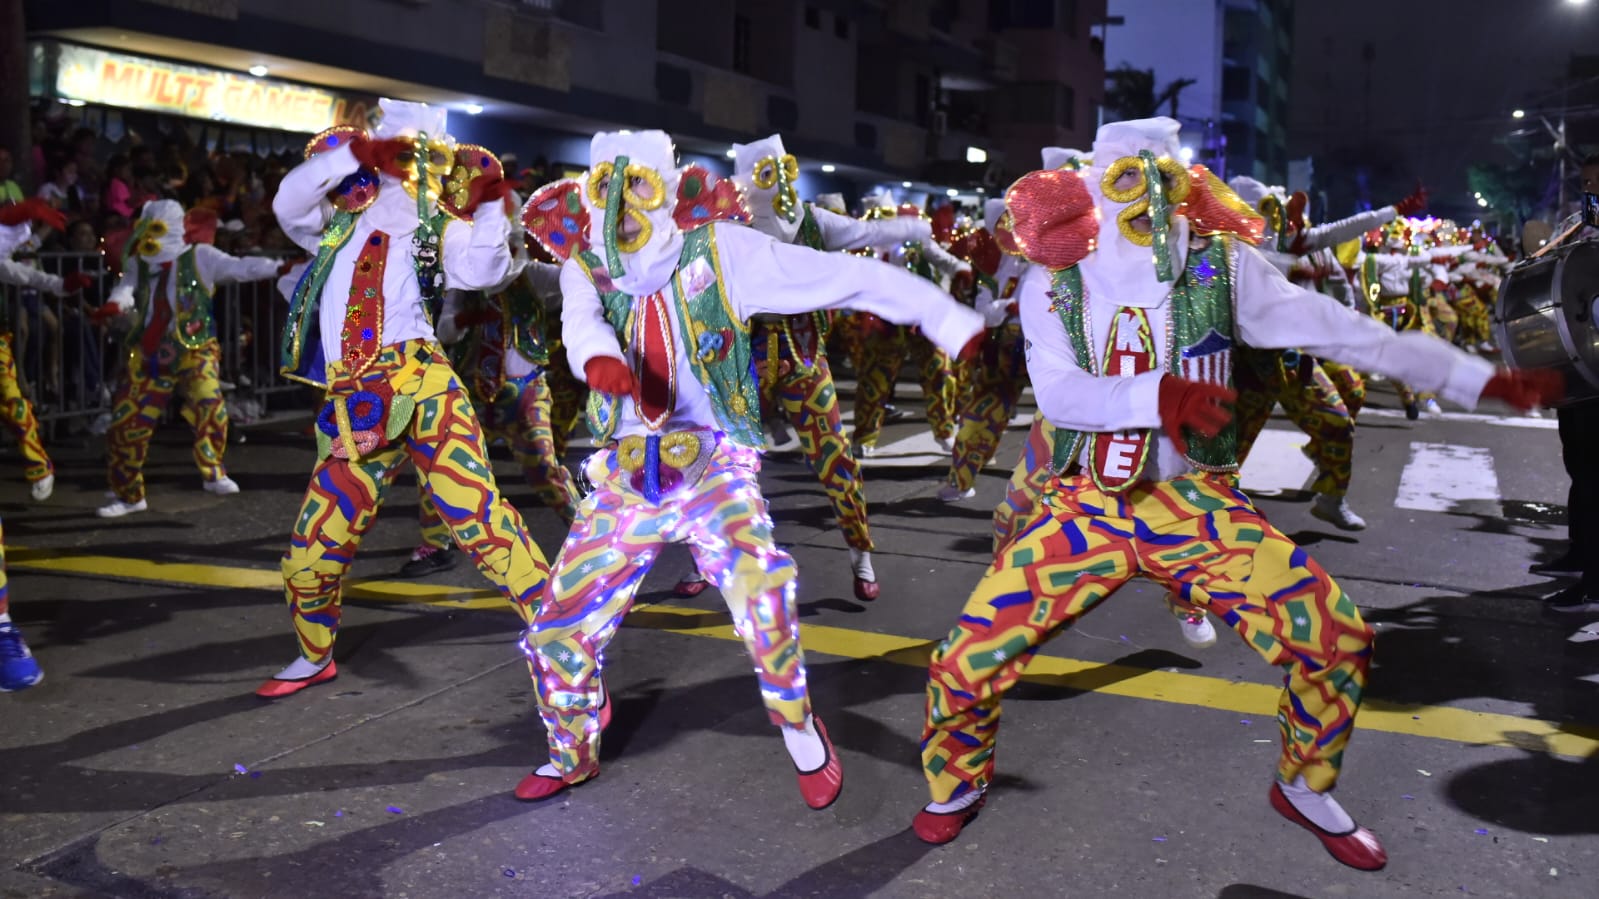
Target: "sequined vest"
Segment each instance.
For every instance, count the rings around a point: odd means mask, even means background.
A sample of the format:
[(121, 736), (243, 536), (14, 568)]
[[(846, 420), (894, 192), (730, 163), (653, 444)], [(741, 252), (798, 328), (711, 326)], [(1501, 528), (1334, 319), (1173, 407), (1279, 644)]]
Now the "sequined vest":
[[(163, 336), (164, 340), (175, 339), (178, 345), (187, 350), (197, 349), (217, 338), (213, 313), (213, 298), (211, 290), (200, 278), (195, 257), (196, 248), (191, 246), (174, 260), (171, 278), (175, 279), (173, 329)], [(151, 307), (155, 304), (154, 290), (159, 283), (158, 271), (140, 260), (138, 264), (138, 281), (135, 293), (136, 320), (142, 324), (138, 327), (131, 329), (124, 339), (125, 345), (131, 350), (139, 347)]]

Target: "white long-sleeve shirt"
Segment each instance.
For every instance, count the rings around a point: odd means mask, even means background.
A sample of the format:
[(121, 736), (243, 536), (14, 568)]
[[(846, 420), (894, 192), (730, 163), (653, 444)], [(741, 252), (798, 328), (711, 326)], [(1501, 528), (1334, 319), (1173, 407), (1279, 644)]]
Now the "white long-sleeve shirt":
[[(217, 249), (209, 244), (198, 244), (194, 246), (196, 271), (207, 292), (212, 292), (218, 285), (276, 278), (280, 260), (264, 257), (236, 257)], [(108, 301), (115, 304), (125, 312), (135, 308), (135, 293), (138, 283), (138, 265), (134, 263), (129, 265), (108, 296)], [(172, 276), (166, 279), (166, 298), (171, 309), (176, 311), (179, 285), (174, 261)], [(156, 313), (157, 304), (152, 296), (140, 325), (147, 324)], [(150, 284), (153, 291), (160, 283), (158, 275), (152, 272)], [(170, 327), (175, 336), (180, 323), (174, 315)]]
[(1362, 212), (1340, 220), (1324, 223), (1299, 231), (1292, 240), (1292, 251), (1297, 254), (1305, 254), (1320, 249), (1329, 249), (1356, 238), (1397, 218), (1397, 211), (1392, 205)]
[[(722, 291), (734, 319), (743, 322), (758, 314), (794, 315), (825, 309), (847, 308), (869, 312), (896, 324), (917, 325), (934, 344), (954, 354), (983, 329), (981, 318), (926, 280), (878, 261), (837, 253), (824, 253), (776, 240), (743, 225), (718, 223), (711, 226), (723, 278)], [(588, 361), (601, 355), (626, 361), (637, 374), (641, 366), (631, 347), (623, 349), (605, 316), (600, 296), (577, 262), (568, 261), (561, 270), (560, 285), (563, 298), (562, 331), (572, 371), (581, 379)], [(668, 295), (673, 344), (676, 349), (676, 402), (668, 428), (715, 427), (716, 419), (708, 396), (695, 375), (689, 354), (698, 350), (685, 344), (685, 323), (679, 320), (675, 301)], [(617, 436), (647, 433), (630, 397), (622, 397)]]
[[(342, 357), (340, 338), (346, 314), (349, 290), (357, 259), (375, 230), (384, 232), (390, 240), (383, 276), (383, 346), (414, 339), (432, 340), (435, 335), (422, 301), (413, 261), (412, 237), (417, 228), (417, 203), (396, 180), (384, 174), (378, 199), (357, 219), (352, 236), (339, 252), (323, 289), (319, 311), (323, 352), (330, 363)], [(512, 262), (507, 240), (510, 226), (502, 203), (481, 203), (470, 223), (447, 219), (439, 245), (446, 288), (469, 290), (487, 290), (503, 282)], [(335, 212), (325, 195), (360, 166), (347, 144), (310, 158), (284, 176), (272, 205), (280, 226), (289, 237), (309, 253), (316, 253), (323, 232)]]
[(1007, 323), (1019, 321), (1019, 313), (1008, 308), (1017, 301), (1021, 280), (1031, 265), (1019, 256), (1004, 253), (994, 276), (996, 288), (992, 290), (985, 284), (978, 289), (974, 308), (984, 317), (986, 325), (997, 328)]
[(63, 279), (58, 276), (47, 273), (33, 266), (7, 259), (0, 259), (0, 283), (35, 289), (60, 296), (64, 291)]
[(865, 247), (874, 247), (883, 251), (909, 241), (932, 241), (930, 223), (915, 217), (907, 216), (873, 220), (864, 220), (838, 214), (812, 204), (810, 208), (819, 229), (825, 248), (829, 250), (844, 250)]
[[(1377, 371), (1421, 391), (1434, 392), (1469, 409), (1474, 407), (1493, 370), (1493, 365), (1422, 332), (1397, 332), (1322, 295), (1291, 284), (1260, 252), (1239, 242), (1234, 288), (1235, 342), (1262, 349), (1300, 348), (1310, 355), (1347, 364), (1358, 371)], [(1165, 333), (1170, 324), (1170, 299), (1148, 311), (1158, 360), (1155, 370), (1128, 377), (1094, 375), (1078, 367), (1071, 341), (1058, 314), (1050, 309), (1050, 271), (1034, 266), (1023, 279), (1019, 300), (1023, 329), (1030, 343), (1027, 358), (1031, 382), (1050, 386), (1036, 392), (1040, 411), (1057, 427), (1090, 433), (1153, 429), (1156, 446), (1145, 476), (1157, 481), (1187, 473), (1191, 468), (1160, 429), (1159, 384), (1167, 369)], [(1114, 296), (1089, 295), (1090, 347), (1096, 360), (1101, 357), (1118, 304)]]

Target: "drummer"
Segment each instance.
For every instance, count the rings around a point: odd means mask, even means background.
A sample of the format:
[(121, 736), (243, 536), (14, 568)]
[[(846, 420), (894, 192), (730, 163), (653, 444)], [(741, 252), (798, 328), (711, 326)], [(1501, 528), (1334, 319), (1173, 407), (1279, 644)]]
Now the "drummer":
[[(1568, 546), (1562, 557), (1532, 566), (1531, 573), (1556, 577), (1579, 577), (1578, 582), (1547, 598), (1547, 607), (1554, 611), (1576, 613), (1599, 611), (1599, 469), (1599, 398), (1565, 404), (1556, 411), (1563, 461), (1571, 482), (1567, 500)], [(1535, 256), (1572, 243), (1599, 239), (1599, 154), (1586, 158), (1581, 166), (1582, 210), (1567, 218), (1556, 231), (1557, 235)]]

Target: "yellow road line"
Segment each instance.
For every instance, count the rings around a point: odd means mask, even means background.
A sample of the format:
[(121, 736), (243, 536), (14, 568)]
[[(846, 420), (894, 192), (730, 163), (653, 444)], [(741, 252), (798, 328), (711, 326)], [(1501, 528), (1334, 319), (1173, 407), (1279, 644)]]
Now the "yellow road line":
[[(1221, 710), (1273, 718), (1281, 688), (1265, 684), (1052, 656), (1038, 655), (1030, 662), (1024, 679), (1067, 689)], [(1468, 744), (1516, 747), (1583, 759), (1599, 752), (1599, 727), (1561, 724), (1544, 720), (1442, 706), (1411, 706), (1370, 699), (1362, 705), (1357, 728)], [(276, 571), (195, 563), (173, 563), (95, 555), (63, 555), (56, 552), (8, 546), (5, 558), (10, 567), (37, 571), (225, 589), (281, 590), (282, 578)], [(873, 659), (925, 669), (936, 641), (815, 624), (802, 624), (805, 651), (862, 660)], [(496, 590), (390, 580), (352, 580), (347, 588), (350, 599), (474, 609), (509, 609)], [(664, 632), (740, 641), (723, 613), (679, 607), (641, 604), (632, 624)]]

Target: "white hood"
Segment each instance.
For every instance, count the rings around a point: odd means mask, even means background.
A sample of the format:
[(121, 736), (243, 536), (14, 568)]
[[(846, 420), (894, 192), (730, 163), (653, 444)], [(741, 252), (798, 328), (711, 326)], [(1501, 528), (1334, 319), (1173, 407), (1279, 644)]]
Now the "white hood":
[[(1105, 173), (1115, 167), (1137, 164), (1141, 150), (1180, 164), (1179, 122), (1166, 117), (1106, 124), (1099, 129), (1092, 151), (1093, 164), (1083, 171), (1086, 185), (1096, 205), (1099, 217), (1097, 247), (1079, 266), (1090, 294), (1108, 298), (1121, 305), (1149, 308), (1162, 304), (1185, 266), (1189, 231), (1186, 218), (1172, 214), (1165, 236), (1172, 267), (1173, 281), (1162, 281), (1158, 278), (1154, 247), (1127, 239), (1118, 223), (1118, 215), (1149, 198), (1147, 180), (1139, 185), (1137, 196), (1119, 202), (1106, 196), (1102, 183)], [(1167, 198), (1174, 208), (1175, 198)]]
[[(583, 176), (583, 201), (590, 214), (589, 243), (606, 263), (610, 278), (617, 287), (633, 296), (648, 295), (666, 286), (678, 263), (684, 239), (672, 216), (680, 179), (675, 148), (669, 136), (660, 130), (635, 132), (602, 132), (593, 136), (589, 171)], [(628, 181), (634, 177), (640, 178), (649, 197), (623, 203), (623, 209), (610, 209), (611, 198), (633, 193)], [(625, 242), (611, 229), (620, 227), (620, 218), (624, 215), (640, 228), (632, 242)], [(612, 176), (616, 161), (625, 156), (627, 168), (618, 180)], [(601, 192), (614, 181), (614, 188)]]

